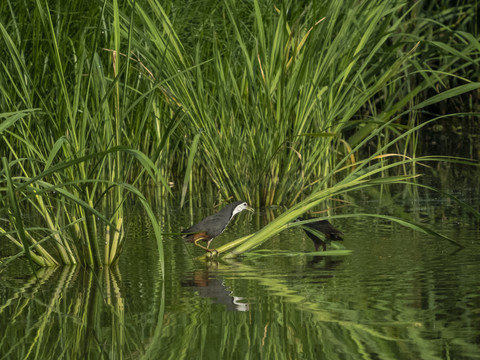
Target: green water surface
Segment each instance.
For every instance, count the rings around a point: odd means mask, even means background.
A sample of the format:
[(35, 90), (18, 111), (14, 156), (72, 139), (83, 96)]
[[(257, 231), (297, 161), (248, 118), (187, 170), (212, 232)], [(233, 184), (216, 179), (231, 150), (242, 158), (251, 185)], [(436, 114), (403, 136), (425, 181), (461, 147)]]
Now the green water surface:
[[(343, 245), (353, 253), (343, 256), (311, 256), (314, 246), (300, 228), (293, 228), (268, 241), (259, 256), (250, 256), (227, 262), (219, 261), (202, 262), (195, 259), (202, 251), (174, 236), (164, 236), (165, 259), (163, 275), (155, 242), (143, 214), (132, 209), (127, 228), (127, 245), (117, 267), (111, 270), (88, 271), (78, 267), (39, 270), (37, 279), (29, 273), (27, 261), (0, 272), (0, 359), (339, 359), (479, 359), (480, 354), (480, 249), (478, 225), (469, 219), (441, 218), (430, 222), (436, 229), (466, 246), (462, 251), (448, 242), (420, 234), (383, 221), (340, 219), (333, 222), (345, 233)], [(224, 243), (257, 230), (267, 222), (272, 212), (258, 211), (252, 215), (242, 213), (212, 245)], [(200, 217), (208, 209), (195, 209), (191, 216), (186, 210), (167, 208), (157, 213), (166, 234), (181, 229)], [(272, 255), (269, 250), (279, 250)]]

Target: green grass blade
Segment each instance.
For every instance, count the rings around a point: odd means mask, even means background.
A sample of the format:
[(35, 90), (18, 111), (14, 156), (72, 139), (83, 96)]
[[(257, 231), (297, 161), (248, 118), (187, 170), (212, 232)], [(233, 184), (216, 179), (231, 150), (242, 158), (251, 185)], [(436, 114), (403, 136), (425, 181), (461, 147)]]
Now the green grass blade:
[(193, 164), (197, 150), (199, 141), (201, 134), (201, 132), (197, 133), (194, 138), (191, 146), (186, 169), (182, 190), (180, 205), (181, 209), (183, 207), (186, 193), (187, 191), (189, 181), (191, 181), (192, 177), (192, 172)]
[(456, 96), (458, 96), (467, 92), (473, 91), (480, 88), (480, 82), (474, 82), (467, 84), (461, 85), (451, 89), (445, 91), (426, 100), (415, 106), (414, 107), (415, 110), (423, 108)]
[(13, 213), (14, 223), (19, 237), (22, 243), (25, 254), (29, 262), (30, 266), (32, 270), (36, 276), (36, 272), (30, 252), (30, 248), (29, 243), (26, 236), (23, 224), (23, 220), (16, 198), (15, 190), (12, 181), (10, 174), (10, 168), (8, 163), (6, 157), (2, 157), (2, 163), (5, 173), (6, 180), (7, 184), (7, 193), (10, 203), (11, 209)]

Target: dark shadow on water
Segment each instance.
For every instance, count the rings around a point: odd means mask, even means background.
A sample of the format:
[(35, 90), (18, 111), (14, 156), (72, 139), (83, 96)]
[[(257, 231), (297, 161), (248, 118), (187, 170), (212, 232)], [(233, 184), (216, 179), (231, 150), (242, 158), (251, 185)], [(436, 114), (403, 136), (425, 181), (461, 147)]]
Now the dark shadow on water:
[(320, 269), (328, 271), (332, 271), (336, 268), (341, 264), (343, 263), (343, 259), (330, 256), (313, 256), (311, 260), (308, 263), (308, 267), (312, 267), (316, 269)]

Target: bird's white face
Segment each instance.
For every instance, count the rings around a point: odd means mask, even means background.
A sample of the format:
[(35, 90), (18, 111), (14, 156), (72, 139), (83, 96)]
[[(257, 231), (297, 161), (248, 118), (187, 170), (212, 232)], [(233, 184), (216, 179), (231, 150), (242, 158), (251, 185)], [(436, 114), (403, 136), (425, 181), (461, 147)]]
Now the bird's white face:
[(247, 203), (245, 202), (242, 203), (236, 206), (234, 210), (233, 209), (232, 217), (236, 214), (244, 210), (253, 211), (253, 209), (249, 207)]

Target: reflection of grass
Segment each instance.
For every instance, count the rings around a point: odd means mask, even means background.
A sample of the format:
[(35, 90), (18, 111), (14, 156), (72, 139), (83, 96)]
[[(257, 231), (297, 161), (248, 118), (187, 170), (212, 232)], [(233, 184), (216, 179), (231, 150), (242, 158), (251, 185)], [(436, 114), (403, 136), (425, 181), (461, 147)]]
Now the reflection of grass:
[[(214, 305), (208, 304), (197, 296), (188, 301), (188, 311), (179, 311), (168, 316), (168, 323), (164, 327), (163, 338), (158, 339), (158, 345), (162, 352), (166, 350), (182, 358), (236, 358), (235, 354), (242, 354), (242, 358), (315, 358), (337, 359), (344, 354), (367, 354), (374, 350), (380, 358), (394, 358), (398, 351), (399, 344), (405, 343), (411, 346), (411, 342), (404, 337), (402, 332), (422, 328), (421, 322), (397, 321), (389, 320), (382, 322), (370, 323), (370, 318), (362, 318), (361, 312), (348, 308), (344, 302), (337, 302), (329, 296), (329, 289), (333, 284), (322, 286), (306, 286), (288, 281), (288, 275), (267, 270), (262, 266), (258, 267), (247, 265), (243, 262), (228, 263), (220, 263), (210, 276), (219, 276), (232, 292), (232, 295), (243, 296), (252, 295), (250, 312), (244, 313), (229, 312)], [(180, 328), (183, 336), (174, 336)]]
[(257, 258), (273, 256), (299, 257), (310, 256), (344, 256), (352, 254), (352, 250), (332, 250), (312, 252), (293, 252), (285, 250), (274, 250), (262, 249), (260, 250), (254, 250), (250, 252), (245, 253), (245, 256), (250, 259), (253, 258)]
[[(452, 315), (457, 324), (449, 323), (444, 306), (454, 298), (445, 297), (446, 289), (437, 287), (451, 282), (462, 293), (475, 284), (475, 275), (467, 265), (455, 270), (455, 259), (448, 262), (456, 278), (443, 282), (445, 275), (434, 270), (436, 266), (443, 266), (443, 261), (420, 269), (408, 268), (407, 272), (398, 273), (394, 264), (390, 264), (388, 280), (375, 278), (380, 272), (369, 255), (366, 263), (360, 260), (345, 272), (307, 266), (293, 267), (265, 266), (270, 259), (260, 257), (255, 265), (246, 264), (250, 259), (240, 262), (221, 262), (208, 268), (204, 279), (213, 278), (220, 279), (232, 296), (244, 297), (242, 301), (250, 304), (250, 311), (241, 313), (228, 311), (223, 306), (191, 293), (186, 294), (179, 281), (182, 272), (173, 261), (167, 282), (162, 281), (160, 272), (138, 273), (138, 282), (130, 273), (138, 268), (128, 268), (129, 276), (126, 280), (115, 268), (97, 272), (85, 271), (79, 267), (45, 268), (39, 270), (36, 276), (23, 280), (23, 288), (5, 288), (0, 307), (0, 319), (4, 327), (0, 335), (0, 353), (5, 359), (42, 358), (99, 358), (106, 357), (155, 359), (226, 358), (280, 358), (350, 358), (364, 353), (366, 359), (372, 354), (385, 359), (406, 357), (425, 358), (441, 357), (444, 349), (438, 346), (438, 335), (444, 341), (474, 354), (474, 329), (466, 331), (463, 326), (476, 310), (469, 305), (468, 298), (459, 301), (465, 312), (461, 320)], [(459, 339), (459, 334), (471, 334), (471, 339)], [(398, 295), (399, 289), (408, 289), (408, 294)], [(423, 300), (431, 302), (428, 309), (424, 308)], [(404, 263), (403, 254), (399, 254), (398, 262)], [(367, 287), (360, 279), (370, 281)], [(426, 259), (425, 255), (419, 254), (419, 259)]]
[[(114, 354), (120, 358), (129, 341), (125, 335), (124, 304), (123, 295), (119, 292), (118, 270), (92, 271), (85, 271), (78, 267), (64, 267), (60, 268), (48, 268), (37, 271), (38, 281), (34, 276), (31, 281), (27, 281), (23, 288), (16, 289), (10, 299), (7, 299), (0, 309), (0, 318), (8, 317), (11, 321), (1, 321), (4, 325), (0, 342), (0, 353), (5, 357), (18, 359), (29, 358), (98, 358), (107, 353)], [(109, 318), (109, 326), (105, 327), (104, 321)], [(46, 299), (45, 294), (51, 294)]]

